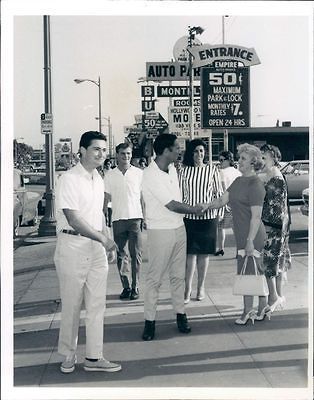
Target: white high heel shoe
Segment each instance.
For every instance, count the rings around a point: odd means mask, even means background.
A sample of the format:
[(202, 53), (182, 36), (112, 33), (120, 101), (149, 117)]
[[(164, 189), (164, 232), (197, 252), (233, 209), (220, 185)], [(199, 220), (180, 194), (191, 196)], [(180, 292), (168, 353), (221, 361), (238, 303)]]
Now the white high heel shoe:
[(253, 321), (252, 322), (252, 325), (254, 325), (254, 321), (256, 318), (256, 311), (253, 309), (252, 309), (245, 315), (243, 319), (239, 318), (236, 321), (235, 319), (235, 324), (240, 325), (246, 325), (249, 320)]
[(256, 314), (256, 318), (254, 318), (258, 321), (262, 321), (267, 317), (269, 321), (270, 320), (272, 311), (271, 310), (270, 306), (266, 305), (261, 311), (260, 314)]
[(282, 310), (284, 308), (285, 298), (283, 295), (282, 297), (278, 297), (278, 298), (270, 307), (271, 312), (273, 312), (277, 310)]

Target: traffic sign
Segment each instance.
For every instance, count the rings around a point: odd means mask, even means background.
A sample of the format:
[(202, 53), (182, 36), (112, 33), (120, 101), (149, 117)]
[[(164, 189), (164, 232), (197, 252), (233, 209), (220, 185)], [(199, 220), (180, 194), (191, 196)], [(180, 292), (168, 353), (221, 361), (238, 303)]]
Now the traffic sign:
[(41, 134), (52, 134), (53, 128), (53, 118), (52, 114), (48, 113), (42, 113), (41, 116)]
[(162, 116), (159, 112), (152, 112), (154, 111), (145, 113), (143, 120), (143, 129), (149, 134), (154, 135), (155, 133), (156, 137), (159, 134), (163, 133), (168, 126), (167, 122)]

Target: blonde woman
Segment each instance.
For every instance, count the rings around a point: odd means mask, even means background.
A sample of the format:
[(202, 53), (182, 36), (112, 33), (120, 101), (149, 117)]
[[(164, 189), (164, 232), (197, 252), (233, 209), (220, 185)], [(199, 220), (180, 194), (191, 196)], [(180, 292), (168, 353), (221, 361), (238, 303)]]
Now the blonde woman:
[[(246, 143), (238, 146), (239, 164), (239, 170), (243, 175), (234, 180), (225, 193), (218, 199), (211, 202), (208, 206), (209, 209), (220, 208), (228, 204), (230, 205), (232, 211), (234, 232), (237, 249), (237, 272), (239, 275), (243, 262), (243, 257), (253, 255), (257, 250), (260, 254), (264, 248), (265, 234), (265, 229), (261, 219), (263, 203), (265, 195), (264, 185), (258, 177), (256, 173), (262, 166), (262, 155), (259, 149), (255, 146)], [(253, 324), (257, 315), (253, 307), (254, 296), (243, 296), (244, 309), (240, 318), (236, 319), (235, 323), (239, 325), (245, 325), (250, 319)], [(267, 297), (259, 297), (258, 311), (259, 315), (263, 309), (267, 306)], [(253, 273), (250, 267), (248, 273)]]

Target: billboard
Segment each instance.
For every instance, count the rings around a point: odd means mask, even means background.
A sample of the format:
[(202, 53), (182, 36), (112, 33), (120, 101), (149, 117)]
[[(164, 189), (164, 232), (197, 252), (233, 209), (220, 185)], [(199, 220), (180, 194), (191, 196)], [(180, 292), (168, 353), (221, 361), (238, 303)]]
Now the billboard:
[(201, 71), (201, 124), (202, 128), (219, 128), (246, 127), (250, 127), (249, 68), (245, 67), (231, 68), (226, 68), (204, 67)]

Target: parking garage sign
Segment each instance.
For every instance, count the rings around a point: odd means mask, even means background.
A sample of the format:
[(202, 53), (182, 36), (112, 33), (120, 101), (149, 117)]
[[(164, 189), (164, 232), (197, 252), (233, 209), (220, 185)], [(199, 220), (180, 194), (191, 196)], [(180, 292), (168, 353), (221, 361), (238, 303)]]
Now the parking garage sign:
[(201, 69), (201, 124), (202, 128), (250, 127), (249, 98), (249, 67), (225, 68), (205, 67)]

